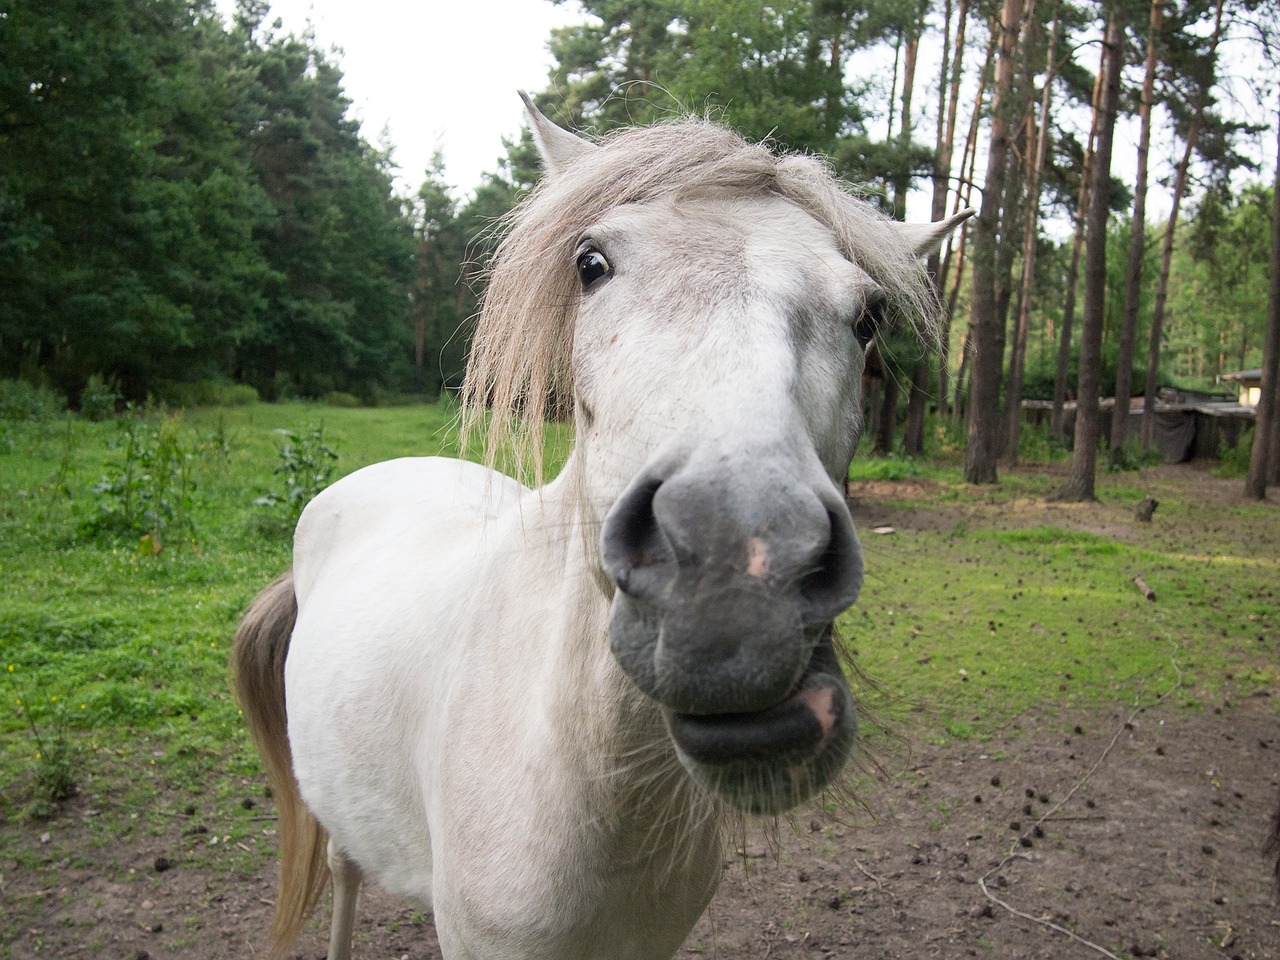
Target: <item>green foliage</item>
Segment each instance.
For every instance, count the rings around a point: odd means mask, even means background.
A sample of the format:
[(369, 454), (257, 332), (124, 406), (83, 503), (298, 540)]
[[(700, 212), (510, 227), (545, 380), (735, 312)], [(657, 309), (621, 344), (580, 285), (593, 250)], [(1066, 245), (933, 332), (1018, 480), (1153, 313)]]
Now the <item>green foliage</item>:
[(234, 384), (212, 379), (207, 379), (194, 382), (180, 382), (160, 379), (153, 386), (153, 396), (156, 401), (172, 408), (188, 409), (198, 407), (227, 407), (246, 406), (259, 402), (260, 398), (257, 390), (249, 384)]
[(92, 421), (102, 421), (115, 417), (117, 410), (117, 406), (122, 398), (115, 378), (108, 380), (96, 373), (89, 376), (80, 396), (80, 413)]
[(360, 392), (375, 381), (399, 389), (409, 385), (405, 311), (413, 253), (409, 215), (392, 190), (390, 159), (361, 140), (335, 65), (312, 41), (265, 31), (249, 17), (225, 27), (211, 5), (177, 0), (104, 0), (98, 4), (52, 0), (14, 6), (3, 18), (4, 56), (0, 58), (0, 94), (6, 109), (0, 152), (0, 258), (5, 262), (5, 295), (0, 301), (0, 376), (38, 372), (66, 395), (76, 397), (95, 372), (135, 403), (144, 400), (162, 382), (247, 381), (269, 396), (278, 374), (285, 373), (309, 396), (336, 389)]
[(130, 416), (120, 419), (121, 434), (115, 439), (116, 455), (107, 462), (105, 475), (90, 489), (91, 499), (82, 503), (80, 534), (86, 537), (140, 537), (142, 551), (158, 553), (171, 537), (194, 536), (192, 510), (196, 488), (195, 471), (200, 452), (199, 444), (184, 431), (178, 418), (159, 415)]
[(1242, 432), (1234, 445), (1221, 450), (1218, 462), (1213, 471), (1214, 476), (1222, 477), (1243, 478), (1248, 474), (1255, 434), (1255, 429), (1251, 426)]
[(1170, 317), (1167, 329), (1166, 367), (1171, 375), (1202, 389), (1214, 389), (1214, 377), (1221, 373), (1260, 366), (1268, 305), (1270, 273), (1271, 188), (1255, 185), (1240, 191), (1209, 190), (1187, 231), (1189, 240), (1175, 255), (1169, 293)]
[(859, 30), (869, 18), (865, 5), (790, 0), (765, 7), (753, 2), (706, 2), (702, 0), (657, 0), (639, 4), (605, 0), (590, 0), (582, 5), (596, 20), (555, 31), (550, 45), (555, 61), (547, 104), (550, 116), (568, 124), (602, 132), (622, 124), (654, 121), (684, 112), (707, 112), (755, 140), (773, 137), (790, 148), (831, 152), (840, 137), (863, 133), (862, 83), (847, 83), (845, 67)]
[(341, 391), (332, 391), (325, 396), (324, 402), (330, 406), (349, 409), (361, 406), (361, 402), (359, 398), (352, 394)]
[(1019, 461), (1026, 463), (1045, 463), (1067, 459), (1070, 455), (1064, 438), (1054, 435), (1047, 424), (1039, 427), (1024, 424), (1019, 432)]
[(897, 456), (857, 457), (850, 466), (849, 480), (899, 481), (923, 476), (925, 472), (919, 461), (913, 458)]
[(292, 531), (306, 505), (330, 483), (339, 457), (337, 451), (325, 441), (323, 426), (311, 424), (303, 431), (280, 429), (276, 431), (283, 439), (279, 449), (279, 463), (275, 469), (279, 489), (271, 491), (256, 498), (253, 503), (270, 511), (278, 529)]
[(29, 739), (27, 746), (32, 756), (32, 781), (29, 811), (36, 819), (47, 819), (53, 816), (59, 803), (71, 797), (76, 789), (77, 756), (73, 743), (68, 737), (65, 705), (54, 694), (46, 700), (39, 696), (31, 697), (23, 688), (15, 665), (11, 663), (7, 665), (7, 675), (14, 694), (13, 701), (15, 712), (22, 720)]
[(46, 387), (15, 379), (0, 379), (0, 421), (12, 422), (29, 421), (48, 421), (59, 417), (65, 408), (65, 400), (60, 396)]

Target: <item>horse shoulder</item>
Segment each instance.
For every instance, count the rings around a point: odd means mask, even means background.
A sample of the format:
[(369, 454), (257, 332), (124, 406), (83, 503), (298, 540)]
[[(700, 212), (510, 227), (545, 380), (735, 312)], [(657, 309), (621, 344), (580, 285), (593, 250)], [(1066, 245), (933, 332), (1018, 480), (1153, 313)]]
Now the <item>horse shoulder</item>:
[(526, 491), (518, 482), (474, 463), (447, 458), (400, 458), (360, 468), (320, 493), (304, 510), (294, 537), (294, 578), (300, 605), (304, 605), (320, 580), (345, 579), (356, 566), (402, 572), (409, 559), (444, 558), (454, 547), (472, 539)]

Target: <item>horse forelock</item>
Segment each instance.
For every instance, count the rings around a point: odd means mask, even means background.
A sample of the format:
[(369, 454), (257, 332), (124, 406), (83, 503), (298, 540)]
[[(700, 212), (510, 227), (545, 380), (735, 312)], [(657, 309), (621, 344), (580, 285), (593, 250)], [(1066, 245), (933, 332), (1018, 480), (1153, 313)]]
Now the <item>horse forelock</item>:
[(707, 120), (687, 119), (646, 127), (622, 129), (541, 182), (506, 218), (477, 321), (463, 389), (463, 437), (483, 432), (486, 463), (493, 464), (503, 449), (511, 449), (515, 462), (541, 482), (542, 428), (549, 413), (573, 410), (572, 347), (580, 290), (572, 253), (584, 230), (623, 205), (721, 195), (774, 194), (796, 204), (833, 232), (843, 256), (862, 267), (886, 292), (894, 317), (932, 332), (936, 302), (912, 248), (877, 208), (852, 193), (820, 158), (799, 154), (780, 154)]

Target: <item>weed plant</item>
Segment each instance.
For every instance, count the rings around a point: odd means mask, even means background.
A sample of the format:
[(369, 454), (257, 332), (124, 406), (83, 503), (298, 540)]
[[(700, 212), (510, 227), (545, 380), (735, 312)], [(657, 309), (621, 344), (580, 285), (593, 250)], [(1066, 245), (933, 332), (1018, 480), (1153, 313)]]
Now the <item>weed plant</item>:
[(28, 421), (49, 421), (59, 419), (66, 405), (63, 398), (50, 389), (21, 380), (0, 380), (0, 422), (13, 423)]
[(1243, 478), (1248, 474), (1252, 452), (1254, 437), (1254, 428), (1250, 427), (1242, 432), (1233, 446), (1223, 448), (1220, 453), (1220, 458), (1212, 473), (1217, 477), (1232, 478)]
[(115, 455), (108, 460), (105, 475), (89, 489), (90, 497), (81, 500), (80, 534), (89, 538), (121, 536), (138, 538), (143, 548), (159, 552), (170, 538), (194, 538), (193, 513), (200, 445), (183, 427), (179, 418), (157, 413), (129, 411), (130, 415), (116, 421), (121, 431), (113, 444)]
[(16, 675), (16, 665), (8, 664), (7, 673), (12, 690), (15, 712), (24, 720), (34, 752), (32, 758), (32, 784), (29, 811), (34, 818), (46, 819), (52, 815), (58, 803), (71, 797), (76, 789), (75, 774), (76, 764), (73, 745), (68, 736), (64, 702), (60, 703), (56, 695), (50, 696), (47, 704), (28, 696)]
[(279, 462), (274, 471), (278, 481), (276, 488), (254, 499), (254, 505), (265, 508), (271, 517), (264, 525), (264, 529), (291, 532), (307, 503), (330, 483), (339, 458), (338, 452), (325, 441), (323, 425), (310, 424), (305, 430), (279, 429), (275, 432), (283, 439), (279, 449)]

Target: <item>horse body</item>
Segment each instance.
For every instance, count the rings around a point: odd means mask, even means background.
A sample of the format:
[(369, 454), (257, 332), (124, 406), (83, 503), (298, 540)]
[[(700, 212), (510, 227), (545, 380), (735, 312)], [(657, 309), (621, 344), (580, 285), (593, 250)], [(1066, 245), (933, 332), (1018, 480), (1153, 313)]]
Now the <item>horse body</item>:
[(535, 491), (484, 467), (437, 459), (405, 459), (366, 468), (337, 483), (307, 506), (296, 535), (293, 578), (272, 586), (244, 619), (233, 653), (244, 714), (264, 756), (280, 807), (282, 860), (276, 946), (292, 942), (322, 889), (325, 836), (335, 885), (331, 960), (347, 959), (356, 889), (363, 874), (432, 909), (444, 957), (525, 960), (669, 959), (705, 907), (719, 879), (721, 811), (781, 812), (818, 792), (837, 775), (853, 744), (854, 704), (835, 655), (831, 623), (861, 589), (862, 555), (839, 489), (859, 439), (862, 352), (878, 321), (928, 305), (917, 258), (961, 219), (920, 229), (893, 224), (842, 191), (816, 160), (780, 157), (705, 123), (626, 133), (597, 148), (552, 125), (530, 107), (530, 120), (548, 172), (500, 247), (468, 370), (470, 410), (492, 406), (495, 431), (517, 415), (537, 426), (549, 396), (574, 410), (576, 447), (557, 480)]
[[(294, 769), (304, 798), (340, 850), (387, 889), (434, 910), (441, 945), (449, 957), (525, 958), (670, 957), (710, 896), (720, 861), (714, 820), (660, 803), (649, 822), (625, 815), (620, 779), (665, 776), (652, 749), (662, 730), (657, 711), (628, 697), (605, 644), (583, 641), (604, 636), (607, 606), (567, 532), (561, 483), (536, 493), (478, 466), (440, 459), (405, 459), (366, 468), (335, 484), (309, 505), (297, 532), (294, 574), (299, 613), (291, 642), (286, 681)], [(680, 862), (695, 861), (693, 875), (669, 874), (673, 837), (680, 834)]]

